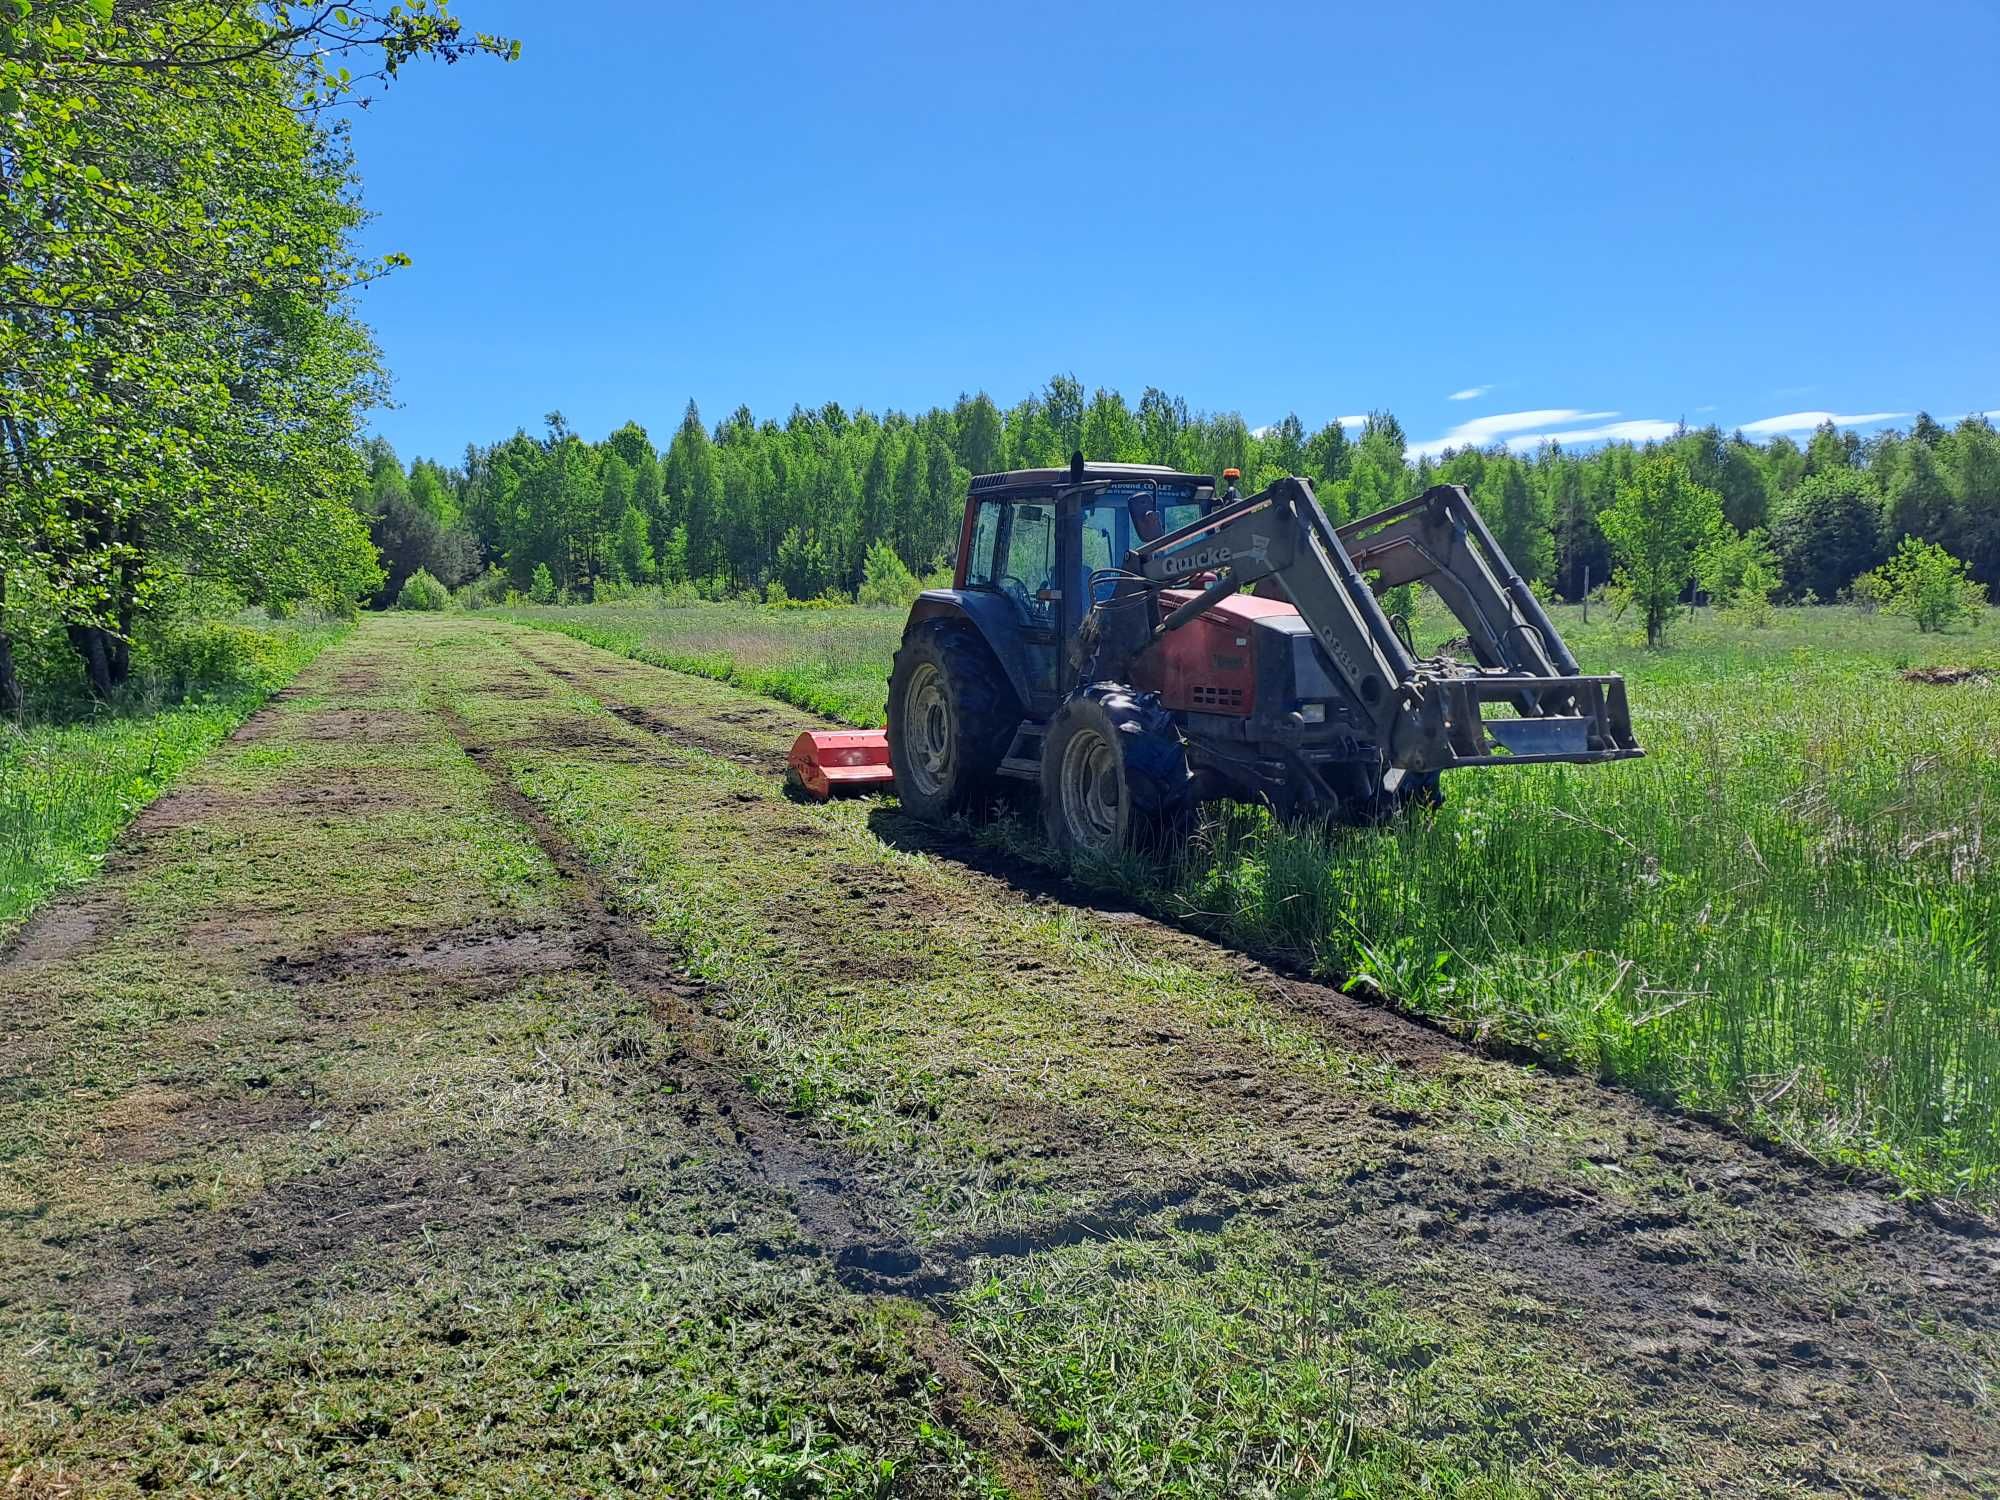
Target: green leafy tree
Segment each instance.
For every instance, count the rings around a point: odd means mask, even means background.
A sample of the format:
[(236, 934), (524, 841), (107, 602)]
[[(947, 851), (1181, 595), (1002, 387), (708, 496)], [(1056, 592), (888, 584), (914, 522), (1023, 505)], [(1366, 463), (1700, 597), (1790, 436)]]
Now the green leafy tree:
[(690, 579), (688, 558), (689, 552), (687, 532), (684, 526), (674, 527), (659, 555), (658, 568), (660, 579), (663, 583), (684, 583)]
[(722, 561), (722, 477), (715, 451), (695, 403), (690, 399), (669, 450), (665, 467), (666, 505), (674, 527), (686, 533), (686, 576), (704, 580), (716, 574)]
[(1169, 396), (1156, 387), (1147, 387), (1142, 394), (1137, 416), (1144, 461), (1179, 468), (1186, 468), (1185, 446), (1192, 421), (1184, 399)]
[(1771, 527), (1771, 539), (1788, 588), (1795, 596), (1833, 600), (1855, 579), (1883, 561), (1881, 506), (1872, 480), (1867, 472), (1837, 464), (1803, 479), (1781, 504)]
[(997, 471), (1001, 467), (1002, 445), (1002, 424), (999, 411), (989, 396), (983, 391), (972, 397), (961, 396), (955, 410), (956, 461), (960, 466), (975, 475)]
[(627, 505), (616, 532), (614, 554), (620, 573), (624, 579), (634, 582), (649, 582), (655, 573), (655, 560), (646, 515), (635, 505)]
[(1667, 626), (1679, 608), (1682, 595), (1695, 580), (1697, 556), (1723, 525), (1720, 496), (1692, 480), (1680, 458), (1659, 452), (1641, 463), (1598, 519), (1619, 566), (1613, 582), (1643, 615), (1648, 645), (1662, 646)]
[(1911, 618), (1922, 633), (1940, 632), (1957, 623), (1976, 617), (1986, 605), (1985, 591), (1968, 576), (1967, 565), (1940, 545), (1905, 536), (1889, 560), (1868, 577), (1865, 593), (1879, 602), (1886, 612)]
[(1304, 472), (1315, 480), (1318, 487), (1325, 489), (1346, 480), (1352, 451), (1344, 429), (1338, 421), (1329, 423), (1316, 434), (1307, 446), (1304, 458)]
[(538, 605), (553, 605), (558, 597), (557, 585), (547, 562), (537, 563), (534, 569), (529, 594), (530, 601)]
[(21, 702), (9, 646), (9, 581), (35, 575), (30, 594), (68, 637), (96, 694), (109, 697), (128, 677), (133, 632), (189, 582), (279, 609), (308, 598), (339, 608), (380, 583), (361, 514), (349, 502), (365, 483), (357, 448), (359, 413), (382, 394), (375, 350), (349, 305), (352, 290), (394, 264), (362, 258), (354, 241), (362, 217), (346, 147), (328, 110), (416, 58), (515, 53), (511, 42), (464, 34), (444, 4), (301, 9), (225, 0), (21, 0), (0, 27), (0, 402), (0, 705)]
[(1138, 424), (1119, 393), (1098, 388), (1083, 418), (1080, 449), (1093, 461), (1142, 462), (1144, 451)]
[(1762, 625), (1769, 622), (1772, 597), (1783, 582), (1778, 562), (1765, 533), (1759, 529), (1740, 534), (1725, 524), (1696, 554), (1696, 574), (1700, 586), (1717, 606), (1729, 609), (1751, 624)]
[(1295, 413), (1289, 413), (1261, 438), (1261, 469), (1273, 476), (1300, 475), (1307, 473), (1306, 460), (1307, 443), (1302, 422)]
[(1553, 565), (1553, 537), (1547, 492), (1534, 483), (1529, 467), (1510, 454), (1501, 453), (1490, 461), (1473, 497), (1505, 554), (1525, 581), (1534, 582), (1546, 577)]
[(1884, 461), (1883, 510), (1885, 540), (1913, 537), (1950, 547), (1961, 542), (1961, 526), (1958, 500), (1939, 461), (1936, 443), (1913, 438), (1891, 444)]

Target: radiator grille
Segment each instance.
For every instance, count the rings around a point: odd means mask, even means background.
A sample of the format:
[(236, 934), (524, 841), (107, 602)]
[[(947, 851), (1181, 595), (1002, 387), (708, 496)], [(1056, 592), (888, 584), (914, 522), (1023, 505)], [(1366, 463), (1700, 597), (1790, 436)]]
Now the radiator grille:
[(1241, 709), (1244, 705), (1244, 690), (1240, 687), (1228, 687), (1204, 684), (1190, 686), (1191, 706), (1198, 708), (1226, 708)]

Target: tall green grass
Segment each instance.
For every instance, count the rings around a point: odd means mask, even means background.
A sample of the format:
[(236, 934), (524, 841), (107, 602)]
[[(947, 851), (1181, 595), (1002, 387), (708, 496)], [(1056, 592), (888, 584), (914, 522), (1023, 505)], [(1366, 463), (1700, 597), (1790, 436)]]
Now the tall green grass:
[[(1453, 773), (1444, 809), (1374, 830), (1284, 829), (1256, 808), (1219, 809), (1177, 867), (1148, 879), (1144, 897), (1166, 912), (1248, 944), (1289, 949), (1322, 970), (1487, 1039), (1501, 1039), (1699, 1109), (1723, 1113), (1826, 1157), (1889, 1171), (1919, 1189), (1993, 1201), (2000, 1193), (2000, 617), (1991, 612), (1969, 633), (1925, 637), (1905, 622), (1838, 609), (1783, 610), (1763, 629), (1708, 617), (1681, 624), (1663, 653), (1644, 650), (1631, 624), (1562, 609), (1557, 622), (1588, 669), (1625, 672), (1646, 760), (1595, 767), (1511, 767)], [(727, 610), (545, 611), (569, 632), (620, 652), (757, 686), (806, 684), (780, 695), (858, 723), (880, 723), (887, 663), (901, 620), (885, 611), (793, 622), (783, 612), (731, 606)], [(1904, 680), (1904, 667), (1943, 663), (1989, 666), (1993, 678), (1944, 687)], [(1452, 627), (1427, 616), (1423, 632), (1441, 641)]]
[(229, 675), (219, 680), (172, 680), (169, 689), (183, 700), (166, 705), (149, 685), (140, 685), (130, 702), (72, 723), (22, 727), (0, 720), (0, 935), (10, 931), (53, 891), (91, 878), (116, 834), (182, 772), (222, 740), (265, 699), (350, 627), (337, 624), (284, 624), (257, 631), (253, 649), (229, 654)]

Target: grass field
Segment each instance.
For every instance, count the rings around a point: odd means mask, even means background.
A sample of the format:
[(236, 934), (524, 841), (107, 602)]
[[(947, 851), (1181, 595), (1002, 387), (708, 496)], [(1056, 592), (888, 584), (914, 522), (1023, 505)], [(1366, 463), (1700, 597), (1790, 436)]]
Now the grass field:
[(1989, 1221), (1906, 1202), (1585, 1080), (1518, 1065), (1129, 909), (1050, 900), (1046, 875), (911, 822), (889, 800), (810, 805), (786, 797), (777, 773), (798, 709), (484, 615), (371, 617), (135, 820), (101, 878), (49, 901), (0, 957), (0, 1473), (8, 1495), (492, 1495), (1313, 1497), (1989, 1496), (2000, 1479), (1999, 1241)]
[(92, 877), (115, 835), (183, 771), (209, 751), (275, 690), (345, 632), (346, 626), (271, 624), (254, 633), (258, 648), (226, 681), (198, 684), (183, 701), (163, 705), (138, 694), (134, 703), (75, 722), (20, 727), (0, 720), (0, 935), (4, 935), (54, 890)]
[[(1828, 1158), (1875, 1166), (1924, 1191), (1992, 1201), (2000, 1186), (2000, 673), (1948, 687), (1903, 679), (1912, 665), (2000, 665), (2000, 613), (1989, 612), (1973, 632), (1922, 636), (1905, 621), (1831, 609), (1783, 610), (1763, 629), (1703, 616), (1679, 625), (1666, 652), (1645, 651), (1630, 623), (1558, 609), (1558, 623), (1588, 669), (1626, 673), (1646, 760), (1603, 768), (1529, 768), (1458, 773), (1445, 811), (1380, 832), (1288, 833), (1249, 809), (1212, 819), (1186, 860), (1142, 893), (1155, 909), (1248, 944), (1299, 952), (1321, 971), (1360, 980), (1472, 1034), (1516, 1043), (1697, 1108), (1725, 1113)], [(879, 723), (900, 618), (891, 611), (625, 605), (518, 612), (517, 617), (643, 660), (729, 680), (856, 723)], [(1032, 832), (1005, 827), (990, 834), (1032, 854)], [(1441, 619), (1424, 620), (1435, 641), (1451, 632)]]

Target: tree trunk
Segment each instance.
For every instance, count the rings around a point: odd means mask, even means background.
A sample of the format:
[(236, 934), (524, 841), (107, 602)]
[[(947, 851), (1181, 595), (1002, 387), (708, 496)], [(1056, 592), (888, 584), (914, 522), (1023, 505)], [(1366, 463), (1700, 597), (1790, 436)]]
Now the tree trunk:
[(23, 711), (23, 700), (13, 654), (11, 636), (6, 627), (5, 608), (5, 593), (6, 579), (4, 569), (0, 569), (0, 715), (20, 721)]
[(114, 654), (115, 638), (111, 632), (97, 625), (70, 625), (67, 631), (70, 642), (83, 661), (92, 695), (101, 701), (109, 701), (117, 684), (114, 678)]

